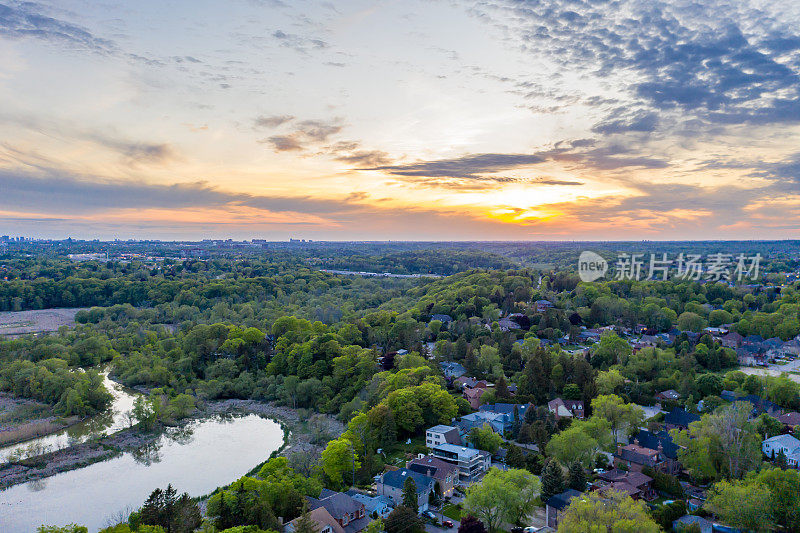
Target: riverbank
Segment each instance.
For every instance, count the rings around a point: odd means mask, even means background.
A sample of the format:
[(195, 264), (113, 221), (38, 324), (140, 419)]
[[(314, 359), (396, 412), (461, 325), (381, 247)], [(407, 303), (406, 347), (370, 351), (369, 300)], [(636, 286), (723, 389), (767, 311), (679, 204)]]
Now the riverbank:
[[(23, 460), (0, 464), (0, 490), (22, 483), (39, 480), (64, 472), (81, 468), (97, 462), (113, 458), (123, 453), (137, 453), (159, 440), (164, 431), (143, 432), (134, 427), (121, 430), (109, 435)], [(296, 452), (305, 452), (319, 456), (328, 439), (339, 437), (345, 428), (342, 423), (328, 415), (314, 415), (310, 417), (305, 411), (295, 410), (272, 403), (263, 403), (250, 400), (224, 400), (204, 403), (191, 417), (182, 420), (175, 426), (180, 429), (192, 422), (218, 415), (232, 414), (253, 414), (278, 421), (284, 429), (284, 443), (273, 455), (288, 456)]]
[(75, 416), (63, 418), (52, 415), (52, 406), (28, 399), (16, 397), (7, 393), (0, 393), (0, 448), (22, 443), (58, 432), (80, 422), (82, 418)]

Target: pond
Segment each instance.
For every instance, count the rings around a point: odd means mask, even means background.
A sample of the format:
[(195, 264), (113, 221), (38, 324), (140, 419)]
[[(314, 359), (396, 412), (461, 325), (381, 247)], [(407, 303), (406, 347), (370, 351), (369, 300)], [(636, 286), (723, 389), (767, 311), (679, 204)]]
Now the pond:
[(252, 414), (242, 415), (218, 415), (191, 422), (183, 428), (169, 428), (153, 443), (133, 453), (126, 453), (111, 459), (41, 480), (14, 486), (0, 493), (0, 532), (23, 533), (34, 532), (39, 525), (64, 525), (70, 523), (86, 525), (91, 533), (119, 520), (120, 513), (128, 513), (141, 505), (153, 489), (172, 484), (179, 493), (187, 492), (192, 496), (201, 496), (209, 493), (217, 487), (232, 482), (269, 457), (272, 452), (280, 448), (283, 442), (283, 430), (277, 422)]

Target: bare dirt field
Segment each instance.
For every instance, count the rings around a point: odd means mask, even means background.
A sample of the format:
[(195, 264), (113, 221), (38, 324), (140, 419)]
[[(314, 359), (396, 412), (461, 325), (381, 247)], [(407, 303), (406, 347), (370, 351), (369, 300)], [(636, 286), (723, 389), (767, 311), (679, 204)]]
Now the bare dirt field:
[(57, 331), (60, 326), (74, 327), (76, 313), (85, 308), (60, 308), (58, 309), (50, 309), (15, 312), (0, 312), (0, 335), (16, 336), (34, 333), (51, 332)]

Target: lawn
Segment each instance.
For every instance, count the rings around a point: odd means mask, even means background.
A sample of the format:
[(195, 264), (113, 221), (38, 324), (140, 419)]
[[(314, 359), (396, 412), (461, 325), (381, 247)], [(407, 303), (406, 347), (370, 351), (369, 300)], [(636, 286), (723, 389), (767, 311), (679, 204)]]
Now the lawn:
[(442, 514), (453, 520), (460, 521), (461, 519), (461, 510), (460, 506), (451, 504), (447, 504), (442, 507)]

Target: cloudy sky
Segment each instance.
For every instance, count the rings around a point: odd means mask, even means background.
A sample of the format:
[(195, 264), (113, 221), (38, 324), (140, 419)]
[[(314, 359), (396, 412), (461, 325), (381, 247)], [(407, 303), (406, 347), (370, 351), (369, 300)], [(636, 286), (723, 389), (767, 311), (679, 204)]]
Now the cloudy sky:
[(41, 237), (139, 238), (396, 239), (613, 239), (800, 238), (800, 2), (789, 0), (644, 0), (438, 1), (173, 0), (0, 2), (0, 233)]

